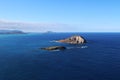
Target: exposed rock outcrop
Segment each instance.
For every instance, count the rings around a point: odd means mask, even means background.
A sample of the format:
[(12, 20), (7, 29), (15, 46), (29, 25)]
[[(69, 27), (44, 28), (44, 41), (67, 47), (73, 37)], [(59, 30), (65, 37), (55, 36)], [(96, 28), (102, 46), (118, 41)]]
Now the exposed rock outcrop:
[(63, 46), (52, 46), (50, 47), (41, 48), (39, 49), (46, 50), (63, 50), (67, 48)]
[(58, 40), (58, 42), (66, 43), (73, 44), (81, 44), (86, 43), (86, 41), (82, 36), (78, 36), (74, 35), (76, 36), (72, 36), (68, 38), (62, 40)]

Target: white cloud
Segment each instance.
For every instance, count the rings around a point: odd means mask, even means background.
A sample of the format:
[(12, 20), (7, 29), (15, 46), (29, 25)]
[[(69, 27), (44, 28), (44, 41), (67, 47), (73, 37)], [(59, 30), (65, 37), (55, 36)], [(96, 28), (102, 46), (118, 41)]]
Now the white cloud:
[[(48, 31), (61, 32), (119, 32), (120, 30), (119, 26), (118, 25), (115, 26), (114, 23), (113, 25), (105, 24), (76, 24), (72, 25), (74, 24), (70, 24), (54, 23), (42, 23), (28, 22), (12, 21), (4, 20), (0, 20), (0, 30), (21, 30), (27, 32), (44, 32)], [(114, 26), (116, 27), (112, 27)]]
[(4, 30), (8, 29), (6, 30), (10, 29), (14, 30), (13, 29), (17, 30), (21, 30), (31, 32), (40, 32), (51, 31), (62, 32), (69, 31), (73, 30), (73, 26), (67, 24), (55, 23), (34, 23), (24, 22), (10, 21), (4, 20), (0, 20), (0, 30)]

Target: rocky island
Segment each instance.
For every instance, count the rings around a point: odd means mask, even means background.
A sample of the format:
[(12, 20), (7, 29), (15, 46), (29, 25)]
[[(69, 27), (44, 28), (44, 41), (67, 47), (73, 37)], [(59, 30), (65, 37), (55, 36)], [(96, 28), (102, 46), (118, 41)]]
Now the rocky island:
[(67, 48), (63, 46), (52, 46), (50, 47), (41, 48), (39, 49), (46, 50), (50, 50), (48, 51), (53, 50), (63, 50)]
[(74, 36), (72, 36), (68, 38), (60, 40), (56, 40), (59, 42), (63, 43), (76, 44), (81, 44), (86, 43), (86, 41), (82, 36), (76, 35)]
[[(86, 40), (81, 36), (77, 36), (79, 35), (75, 36), (77, 35), (73, 36), (72, 36), (68, 38), (60, 40), (57, 40), (57, 42), (65, 43), (72, 44), (81, 44), (86, 43)], [(52, 50), (65, 50), (67, 48), (63, 46), (53, 46), (49, 47), (41, 48), (39, 49), (51, 51)]]
[(23, 31), (15, 30), (0, 30), (0, 34), (25, 34)]

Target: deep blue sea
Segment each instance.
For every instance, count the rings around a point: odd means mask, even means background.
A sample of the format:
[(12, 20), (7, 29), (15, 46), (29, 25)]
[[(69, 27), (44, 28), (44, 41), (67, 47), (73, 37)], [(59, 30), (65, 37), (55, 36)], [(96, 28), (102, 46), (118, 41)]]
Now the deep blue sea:
[[(120, 33), (56, 33), (46, 34), (38, 33), (36, 34), (20, 34), (14, 35), (16, 34), (10, 35), (0, 35), (0, 80), (120, 80)], [(66, 38), (71, 36), (73, 35), (81, 35), (86, 39), (88, 43), (80, 45), (73, 45), (61, 43), (54, 42), (54, 40), (57, 40)], [(40, 50), (39, 48), (43, 47), (47, 47), (49, 46), (63, 46), (67, 47), (67, 49), (62, 51), (48, 51)]]

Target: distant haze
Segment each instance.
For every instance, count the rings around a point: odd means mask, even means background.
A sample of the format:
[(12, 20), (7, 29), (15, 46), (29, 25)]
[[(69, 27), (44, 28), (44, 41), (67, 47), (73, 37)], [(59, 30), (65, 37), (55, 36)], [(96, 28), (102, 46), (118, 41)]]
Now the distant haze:
[[(21, 30), (27, 32), (44, 32), (48, 31), (61, 32), (113, 32), (117, 31), (115, 32), (119, 31), (119, 27), (114, 28), (110, 26), (100, 25), (86, 25), (88, 26), (81, 24), (69, 24), (55, 23), (38, 23), (24, 22), (15, 22), (11, 21), (13, 22), (9, 21), (0, 21), (0, 30)], [(97, 26), (101, 26), (102, 27), (97, 27)]]
[(61, 32), (74, 32), (72, 31), (76, 29), (77, 30), (76, 28), (75, 27), (74, 29), (75, 25), (66, 24), (58, 23), (38, 23), (24, 22), (17, 22), (11, 21), (13, 22), (9, 21), (2, 21), (1, 19), (0, 24), (0, 30), (20, 30), (28, 32), (44, 32), (48, 31)]

